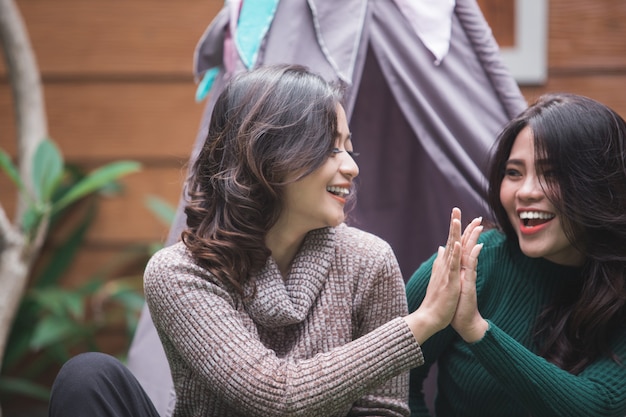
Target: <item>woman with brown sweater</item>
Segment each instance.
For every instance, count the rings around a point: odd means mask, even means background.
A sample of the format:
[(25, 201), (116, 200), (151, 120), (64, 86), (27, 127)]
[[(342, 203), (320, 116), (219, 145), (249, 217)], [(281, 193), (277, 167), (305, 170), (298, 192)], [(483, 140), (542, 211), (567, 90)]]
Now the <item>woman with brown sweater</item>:
[[(192, 168), (187, 187), (187, 227), (180, 242), (158, 252), (147, 265), (144, 280), (146, 300), (169, 361), (177, 394), (174, 416), (408, 416), (408, 370), (423, 363), (420, 344), (450, 323), (458, 301), (461, 275), (473, 273), (480, 246), (476, 242), (482, 226), (474, 219), (461, 237), (460, 210), (453, 210), (448, 243), (439, 252), (424, 302), (415, 312), (408, 314), (403, 280), (391, 247), (379, 238), (345, 224), (345, 208), (354, 195), (354, 180), (359, 172), (339, 89), (299, 66), (273, 66), (259, 69), (234, 77), (216, 101), (204, 146)], [(85, 354), (67, 364), (56, 381), (51, 402), (51, 415), (157, 415), (139, 386), (114, 394), (114, 406), (100, 407), (76, 405), (77, 394), (84, 399), (94, 395), (83, 381), (98, 381), (103, 368), (128, 384), (136, 384), (125, 368), (96, 354)], [(461, 265), (461, 240), (464, 248), (464, 270)], [(131, 392), (135, 401), (123, 400)], [(94, 389), (102, 397), (102, 385)]]

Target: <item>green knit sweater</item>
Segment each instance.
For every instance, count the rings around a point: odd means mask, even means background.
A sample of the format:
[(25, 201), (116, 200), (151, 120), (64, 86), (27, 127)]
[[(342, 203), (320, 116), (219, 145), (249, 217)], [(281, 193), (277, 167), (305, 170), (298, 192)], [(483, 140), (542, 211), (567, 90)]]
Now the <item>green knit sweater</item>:
[[(612, 336), (611, 347), (625, 365), (621, 365), (608, 358), (599, 358), (576, 376), (557, 367), (536, 354), (537, 346), (533, 343), (532, 332), (537, 315), (554, 295), (564, 290), (579, 272), (576, 268), (558, 266), (543, 259), (528, 258), (506, 244), (504, 236), (494, 229), (481, 235), (480, 241), (485, 243), (479, 258), (477, 286), (479, 310), (491, 327), (480, 341), (471, 344), (465, 343), (450, 326), (424, 343), (422, 348), (426, 364), (411, 371), (410, 402), (412, 416), (428, 416), (421, 387), (431, 365), (437, 361), (439, 370), (436, 404), (437, 417), (455, 416), (522, 416), (545, 417), (564, 416), (626, 416), (626, 329)], [(431, 271), (434, 256), (418, 269), (407, 284), (409, 312), (415, 310), (423, 299)]]

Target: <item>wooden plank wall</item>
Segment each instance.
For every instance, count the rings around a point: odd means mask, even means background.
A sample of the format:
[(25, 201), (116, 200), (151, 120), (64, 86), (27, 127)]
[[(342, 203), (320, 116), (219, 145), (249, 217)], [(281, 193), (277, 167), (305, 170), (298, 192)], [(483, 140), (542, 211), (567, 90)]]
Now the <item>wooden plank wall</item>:
[(594, 1), (578, 0), (569, 1), (561, 0), (549, 0), (548, 55), (548, 79), (546, 85), (521, 88), (525, 96), (530, 102), (540, 94), (547, 91), (567, 91), (585, 95), (605, 103), (626, 118), (626, 3), (622, 0), (598, 0)]
[[(124, 183), (127, 188), (124, 196), (103, 201), (99, 215), (79, 258), (66, 278), (66, 285), (77, 285), (109, 259), (133, 243), (163, 241), (168, 230), (147, 211), (142, 200), (148, 195), (158, 195), (175, 205), (178, 199), (186, 161), (195, 137), (203, 106), (194, 102), (195, 85), (192, 76), (192, 53), (196, 43), (208, 23), (223, 4), (223, 0), (183, 0), (179, 1), (147, 0), (16, 0), (27, 25), (43, 77), (50, 132), (68, 160), (90, 169), (112, 160), (133, 159), (143, 163), (142, 171), (127, 178)], [(529, 101), (546, 90), (565, 90), (587, 95), (602, 101), (626, 116), (626, 3), (622, 0), (553, 0), (549, 2), (548, 81), (543, 86), (523, 86), (523, 92)], [(0, 61), (0, 146), (15, 154), (15, 131), (10, 91), (4, 66)], [(5, 176), (0, 176), (0, 196), (3, 206), (11, 213), (14, 207), (14, 192)], [(486, 7), (493, 7), (494, 1), (485, 1)]]
[[(135, 243), (164, 241), (168, 230), (146, 207), (144, 201), (147, 196), (156, 195), (176, 205), (184, 174), (184, 165), (190, 153), (204, 105), (194, 101), (195, 86), (192, 74), (192, 55), (196, 43), (208, 24), (223, 5), (223, 0), (185, 0), (176, 2), (139, 0), (128, 1), (70, 0), (17, 0), (31, 39), (42, 75), (50, 135), (59, 145), (67, 161), (84, 167), (88, 170), (115, 160), (130, 159), (141, 162), (143, 170), (124, 179), (124, 195), (103, 200), (96, 223), (90, 231), (87, 242), (66, 279), (67, 285), (76, 285), (91, 275), (118, 253)], [(16, 150), (14, 116), (4, 61), (0, 65), (0, 147), (14, 154)], [(0, 175), (0, 200), (10, 216), (14, 210), (14, 190), (5, 176)]]

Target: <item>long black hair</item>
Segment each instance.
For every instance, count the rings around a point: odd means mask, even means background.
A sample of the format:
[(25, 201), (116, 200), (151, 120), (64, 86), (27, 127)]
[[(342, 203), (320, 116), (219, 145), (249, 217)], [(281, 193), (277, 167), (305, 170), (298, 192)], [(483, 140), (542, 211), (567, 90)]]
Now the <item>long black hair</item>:
[(528, 127), (533, 135), (536, 159), (544, 159), (551, 170), (550, 180), (545, 187), (554, 186), (559, 192), (545, 192), (561, 216), (565, 233), (572, 245), (586, 257), (579, 281), (573, 281), (571, 295), (561, 297), (546, 308), (536, 323), (536, 336), (545, 358), (576, 375), (600, 355), (607, 355), (618, 361), (609, 348), (610, 337), (617, 327), (623, 328), (626, 314), (626, 121), (615, 112), (601, 103), (583, 96), (562, 93), (545, 95), (509, 123), (500, 133), (490, 169), (488, 197), (494, 216), (510, 242), (518, 242), (515, 232), (500, 201), (500, 189), (503, 179), (505, 165), (515, 140), (522, 129)]

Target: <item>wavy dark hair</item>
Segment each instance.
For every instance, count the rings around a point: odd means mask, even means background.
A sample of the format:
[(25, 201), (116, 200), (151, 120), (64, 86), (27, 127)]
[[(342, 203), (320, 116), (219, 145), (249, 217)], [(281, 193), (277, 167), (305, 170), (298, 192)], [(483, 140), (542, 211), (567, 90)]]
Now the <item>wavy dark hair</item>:
[(535, 336), (543, 357), (573, 374), (577, 374), (601, 354), (620, 361), (609, 348), (610, 338), (615, 330), (624, 327), (626, 295), (626, 124), (622, 117), (606, 106), (590, 98), (566, 93), (544, 95), (509, 123), (499, 136), (490, 169), (488, 197), (494, 216), (510, 242), (518, 247), (518, 239), (500, 200), (500, 188), (503, 180), (505, 165), (515, 140), (522, 129), (529, 127), (533, 135), (536, 159), (544, 159), (551, 170), (551, 177), (546, 194), (561, 216), (565, 234), (574, 247), (586, 257), (578, 280), (573, 280), (571, 291), (552, 301), (537, 319)]
[(271, 254), (265, 243), (266, 234), (280, 216), (285, 185), (306, 176), (322, 165), (331, 154), (337, 135), (337, 105), (341, 103), (342, 89), (340, 85), (329, 84), (321, 77), (298, 65), (278, 65), (263, 67), (234, 76), (217, 99), (212, 113), (205, 143), (191, 169), (186, 188), (188, 200), (185, 209), (187, 228), (182, 233), (182, 239), (196, 261), (244, 297), (243, 285), (250, 276), (262, 268)]

